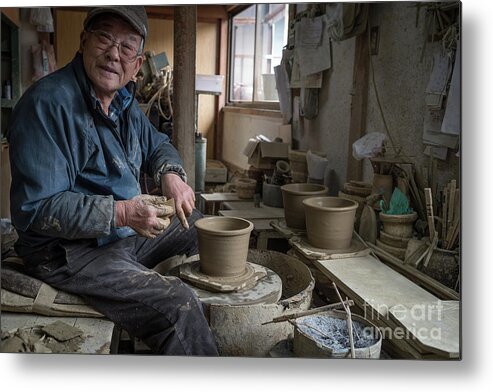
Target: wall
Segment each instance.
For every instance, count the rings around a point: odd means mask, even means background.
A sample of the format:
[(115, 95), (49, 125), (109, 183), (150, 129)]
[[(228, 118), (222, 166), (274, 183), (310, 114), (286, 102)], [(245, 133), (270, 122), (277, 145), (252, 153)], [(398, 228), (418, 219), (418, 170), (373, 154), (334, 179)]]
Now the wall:
[(330, 194), (337, 195), (339, 184), (343, 183), (346, 176), (348, 145), (348, 133), (350, 120), (351, 100), (351, 95), (353, 84), (353, 70), (355, 38), (351, 38), (345, 42), (332, 42), (332, 55), (333, 61), (332, 68), (324, 72), (322, 87), (319, 92), (319, 114), (314, 120), (305, 120), (300, 146), (300, 150), (314, 150), (326, 153), (330, 170), (327, 182)]
[[(433, 64), (432, 46), (430, 42), (425, 45), (426, 34), (425, 9), (421, 9), (419, 13), (418, 26), (416, 26), (416, 8), (403, 3), (374, 4), (371, 14), (372, 25), (380, 25), (380, 42), (378, 55), (372, 57), (374, 68), (375, 81), (386, 120), (389, 127), (402, 148), (404, 153), (420, 166), (428, 165), (429, 157), (423, 153), (424, 147), (422, 140), (423, 125), (425, 111), (424, 92), (429, 79)], [(459, 180), (460, 159), (449, 149), (447, 161), (437, 160), (439, 189), (453, 178)], [(367, 131), (384, 131), (384, 126), (380, 114), (373, 87), (373, 83), (370, 76), (368, 103)], [(370, 165), (366, 161), (365, 170), (365, 178), (371, 178), (372, 171)], [(424, 48), (424, 57), (420, 60)]]
[[(422, 62), (420, 58), (425, 40), (425, 8), (419, 11), (418, 27), (416, 24), (416, 7), (404, 2), (387, 2), (370, 4), (370, 17), (372, 26), (379, 26), (380, 36), (378, 54), (373, 56), (374, 76), (385, 117), (394, 139), (403, 148), (403, 152), (419, 166), (427, 165), (430, 158), (423, 153), (422, 133), (425, 109), (424, 93), (432, 67), (431, 45), (427, 44)], [(349, 151), (348, 142), (355, 43), (355, 37), (343, 41), (332, 43), (333, 55), (333, 66), (331, 70), (325, 71), (323, 85), (319, 93), (319, 113), (316, 119), (304, 122), (304, 132), (299, 148), (320, 150), (327, 153), (330, 168), (332, 172), (328, 183), (331, 194), (335, 194), (347, 179), (346, 170)], [(385, 133), (385, 129), (375, 96), (371, 73), (370, 71), (368, 94), (368, 102), (365, 132), (379, 131)], [(459, 179), (459, 159), (449, 150), (447, 161), (438, 161), (438, 179), (439, 187), (454, 178)], [(373, 173), (369, 160), (364, 161), (364, 181), (372, 181)]]

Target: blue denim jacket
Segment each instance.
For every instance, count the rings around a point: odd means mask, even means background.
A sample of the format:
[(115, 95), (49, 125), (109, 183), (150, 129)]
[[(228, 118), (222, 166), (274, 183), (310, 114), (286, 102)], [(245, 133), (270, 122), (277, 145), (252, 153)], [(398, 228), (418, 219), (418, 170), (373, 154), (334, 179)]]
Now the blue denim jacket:
[(57, 239), (71, 240), (93, 238), (101, 245), (136, 233), (130, 228), (114, 228), (115, 201), (130, 199), (141, 193), (139, 179), (141, 169), (153, 177), (159, 186), (161, 174), (169, 170), (178, 172), (186, 182), (181, 159), (166, 135), (157, 131), (152, 125), (128, 92), (134, 87), (132, 82), (116, 94), (110, 108), (114, 115), (107, 116), (92, 93), (92, 88), (83, 66), (81, 54), (77, 54), (72, 62), (63, 68), (43, 78), (28, 89), (16, 106), (12, 114), (8, 137), (12, 177), (11, 194), (11, 210), (12, 222), (20, 236), (15, 249), (21, 256), (37, 251)]

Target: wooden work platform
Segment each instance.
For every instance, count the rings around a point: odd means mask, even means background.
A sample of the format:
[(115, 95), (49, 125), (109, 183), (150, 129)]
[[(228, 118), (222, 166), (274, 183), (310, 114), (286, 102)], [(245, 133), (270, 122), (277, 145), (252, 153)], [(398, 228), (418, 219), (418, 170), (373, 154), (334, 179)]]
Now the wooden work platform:
[(106, 319), (102, 318), (72, 317), (62, 317), (44, 316), (28, 313), (1, 312), (1, 329), (2, 333), (10, 332), (13, 333), (18, 329), (28, 332), (35, 328), (44, 327), (55, 322), (60, 321), (72, 327), (79, 328), (82, 332), (80, 343), (75, 351), (70, 351), (70, 353), (92, 354), (110, 354), (110, 350), (112, 342), (114, 323)]
[(451, 359), (460, 357), (459, 301), (443, 301), (406, 278), (371, 255), (341, 259), (321, 260), (310, 260), (318, 268), (363, 310), (364, 317), (371, 321), (380, 328), (386, 338), (401, 356), (412, 358), (432, 358)]

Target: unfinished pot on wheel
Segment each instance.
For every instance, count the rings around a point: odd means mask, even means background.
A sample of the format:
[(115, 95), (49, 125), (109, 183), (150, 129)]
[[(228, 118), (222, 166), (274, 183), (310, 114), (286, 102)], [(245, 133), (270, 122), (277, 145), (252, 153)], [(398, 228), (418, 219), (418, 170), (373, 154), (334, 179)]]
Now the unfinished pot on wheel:
[(303, 200), (311, 197), (320, 196), (324, 196), (328, 194), (328, 189), (326, 186), (318, 184), (310, 184), (294, 183), (283, 185), (281, 188), (283, 200), (286, 225), (291, 228), (305, 230), (306, 226), (305, 221), (305, 211), (303, 205)]
[(380, 212), (379, 216), (381, 221), (383, 225), (383, 231), (386, 233), (396, 237), (408, 238), (413, 236), (413, 225), (417, 218), (417, 214), (414, 210), (413, 212), (409, 214), (397, 215), (387, 214)]
[(240, 275), (245, 271), (248, 251), (250, 234), (253, 229), (253, 224), (249, 221), (241, 218), (214, 216), (200, 219), (196, 221), (195, 225), (198, 235), (198, 241), (200, 260), (200, 269), (202, 273), (211, 276), (227, 277)]
[(338, 197), (316, 197), (304, 199), (303, 203), (305, 210), (308, 242), (315, 247), (326, 249), (345, 249), (350, 247), (353, 233), (355, 216), (358, 203), (352, 200)]

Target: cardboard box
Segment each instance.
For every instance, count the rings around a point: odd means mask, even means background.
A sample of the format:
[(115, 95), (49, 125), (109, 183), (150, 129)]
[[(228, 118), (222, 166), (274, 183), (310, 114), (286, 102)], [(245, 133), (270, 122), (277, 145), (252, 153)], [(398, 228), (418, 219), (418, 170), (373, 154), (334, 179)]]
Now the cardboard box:
[(277, 160), (288, 159), (289, 143), (277, 142), (271, 142), (259, 141), (251, 138), (244, 150), (244, 155), (248, 156), (248, 164), (260, 169), (273, 169)]

